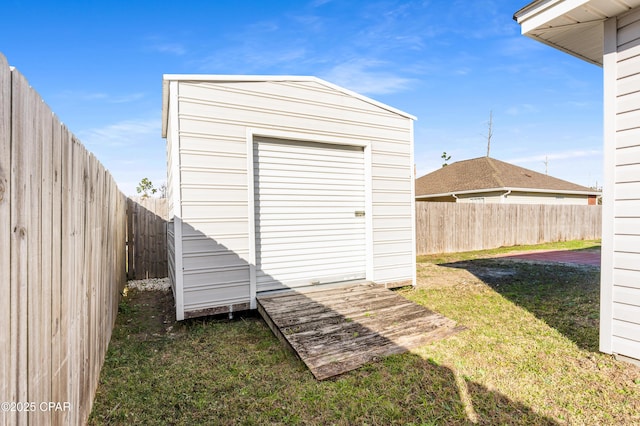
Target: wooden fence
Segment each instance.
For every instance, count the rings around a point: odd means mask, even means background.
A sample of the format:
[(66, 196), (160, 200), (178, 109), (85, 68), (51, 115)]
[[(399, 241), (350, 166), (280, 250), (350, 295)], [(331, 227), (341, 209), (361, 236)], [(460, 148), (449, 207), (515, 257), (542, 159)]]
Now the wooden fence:
[(602, 213), (601, 206), (573, 205), (559, 205), (495, 204), (416, 202), (416, 242), (418, 254), (446, 253), (495, 248), (505, 246), (550, 242), (601, 238), (601, 229)]
[(133, 197), (128, 199), (127, 238), (128, 279), (163, 278), (168, 276), (167, 251), (167, 198), (151, 198)]
[(63, 125), (19, 72), (9, 68), (5, 58), (0, 54), (0, 399), (4, 405), (0, 413), (0, 424), (74, 424), (82, 424), (87, 421), (116, 316), (120, 293), (125, 284), (126, 197), (120, 192), (111, 176), (103, 167)]

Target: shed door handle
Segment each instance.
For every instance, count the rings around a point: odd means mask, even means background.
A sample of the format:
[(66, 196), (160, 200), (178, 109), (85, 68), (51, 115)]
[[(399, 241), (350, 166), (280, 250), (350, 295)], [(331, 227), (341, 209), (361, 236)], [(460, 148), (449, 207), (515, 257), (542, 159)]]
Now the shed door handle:
[(361, 210), (357, 210), (356, 212), (355, 210), (355, 217), (364, 217), (365, 215), (365, 211)]

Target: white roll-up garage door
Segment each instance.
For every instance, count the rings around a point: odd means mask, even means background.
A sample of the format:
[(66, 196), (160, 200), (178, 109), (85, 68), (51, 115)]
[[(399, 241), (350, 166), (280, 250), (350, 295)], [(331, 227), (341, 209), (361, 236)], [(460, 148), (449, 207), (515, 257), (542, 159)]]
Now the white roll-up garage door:
[(255, 138), (254, 143), (254, 181), (256, 264), (256, 276), (257, 292), (283, 288), (292, 288), (365, 278), (366, 264), (365, 183), (364, 152), (362, 147), (334, 145), (330, 144)]

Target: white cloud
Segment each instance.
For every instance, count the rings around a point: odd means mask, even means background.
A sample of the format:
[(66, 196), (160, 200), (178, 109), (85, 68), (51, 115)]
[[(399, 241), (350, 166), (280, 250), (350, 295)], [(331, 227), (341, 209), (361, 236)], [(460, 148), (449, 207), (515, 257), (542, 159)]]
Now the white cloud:
[(110, 172), (118, 184), (119, 188), (127, 195), (136, 195), (135, 186), (144, 177), (151, 179), (157, 188), (166, 178), (166, 169), (165, 146), (160, 133), (161, 120), (156, 111), (144, 114), (137, 118), (117, 121), (98, 127), (90, 128), (74, 132), (80, 140)]
[(107, 93), (99, 92), (68, 91), (67, 91), (63, 91), (58, 94), (57, 97), (63, 99), (69, 99), (75, 101), (99, 101), (113, 104), (117, 104), (133, 102), (141, 99), (145, 97), (145, 94), (140, 92), (120, 95), (112, 95)]
[(593, 106), (593, 102), (589, 101), (567, 101), (567, 105), (568, 105), (573, 108), (583, 109), (584, 108), (588, 108), (592, 106)]
[(153, 51), (161, 53), (165, 53), (178, 56), (181, 56), (187, 53), (187, 49), (180, 43), (171, 41), (167, 41), (164, 36), (146, 36), (143, 42), (145, 50)]
[(365, 59), (356, 59), (335, 66), (327, 72), (322, 75), (323, 79), (356, 92), (366, 94), (383, 94), (394, 93), (406, 90), (413, 80), (408, 78), (402, 77), (390, 71), (380, 69), (385, 63), (380, 61)]
[(159, 44), (152, 46), (152, 49), (162, 53), (168, 53), (180, 56), (185, 54), (187, 52), (186, 48), (182, 45), (177, 43), (167, 43), (163, 44)]
[(332, 0), (315, 0), (310, 3), (311, 8), (312, 7), (319, 7), (325, 4), (332, 2)]
[(603, 151), (592, 149), (590, 150), (575, 150), (558, 152), (546, 154), (528, 156), (510, 159), (504, 161), (511, 163), (520, 164), (537, 162), (549, 160), (559, 160), (579, 158), (601, 156)]
[(156, 117), (152, 119), (128, 120), (121, 121), (116, 123), (97, 128), (89, 129), (78, 132), (78, 136), (83, 142), (89, 146), (102, 146), (117, 147), (138, 144), (142, 141), (150, 137), (160, 137), (160, 120)]
[(521, 104), (519, 105), (515, 105), (510, 107), (506, 109), (505, 113), (512, 116), (516, 116), (522, 114), (534, 113), (539, 111), (539, 109), (533, 105), (529, 104)]

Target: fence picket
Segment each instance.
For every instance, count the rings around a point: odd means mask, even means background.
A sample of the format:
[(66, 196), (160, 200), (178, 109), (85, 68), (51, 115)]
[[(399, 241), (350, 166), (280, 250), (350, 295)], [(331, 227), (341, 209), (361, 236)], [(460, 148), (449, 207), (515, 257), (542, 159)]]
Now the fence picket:
[[(7, 248), (11, 247), (12, 236), (11, 219), (12, 208), (11, 149), (10, 139), (11, 135), (11, 73), (4, 57), (0, 54), (0, 247)], [(0, 357), (0, 401), (11, 401), (15, 391), (14, 382), (12, 378), (12, 357), (14, 353), (12, 338), (12, 327), (7, 326), (11, 321), (13, 313), (11, 293), (12, 283), (11, 270), (12, 258), (6, 255), (0, 256), (0, 324), (5, 324), (0, 329), (0, 348), (4, 348), (6, 356)], [(0, 424), (11, 424), (11, 413), (0, 411)]]

